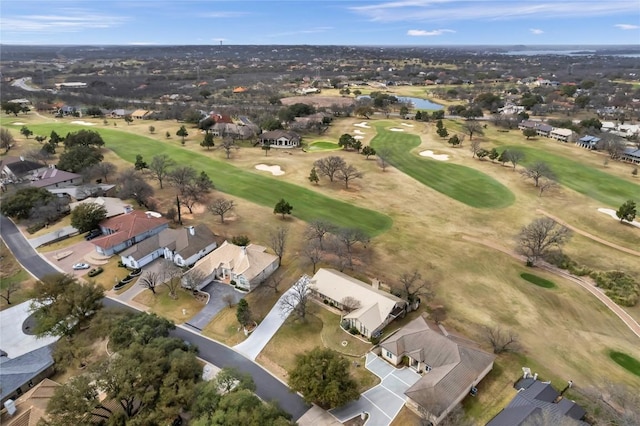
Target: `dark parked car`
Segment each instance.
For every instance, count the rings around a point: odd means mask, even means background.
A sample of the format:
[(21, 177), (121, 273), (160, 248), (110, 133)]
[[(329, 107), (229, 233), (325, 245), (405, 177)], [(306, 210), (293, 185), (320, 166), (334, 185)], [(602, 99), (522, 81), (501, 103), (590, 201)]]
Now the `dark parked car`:
[(102, 233), (100, 229), (94, 229), (85, 235), (85, 240), (87, 240), (88, 241), (93, 239), (102, 235)]

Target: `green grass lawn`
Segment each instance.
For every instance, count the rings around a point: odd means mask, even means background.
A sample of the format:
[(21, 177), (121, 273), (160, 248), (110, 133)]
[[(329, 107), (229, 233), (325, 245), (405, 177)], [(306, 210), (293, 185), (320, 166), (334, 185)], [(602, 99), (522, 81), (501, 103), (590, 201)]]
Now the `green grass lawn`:
[(545, 279), (536, 275), (528, 273), (522, 273), (521, 272), (520, 277), (529, 282), (540, 287), (551, 289), (549, 288), (555, 288), (556, 286), (554, 282)]
[(505, 146), (506, 149), (516, 149), (525, 153), (524, 168), (528, 164), (538, 161), (547, 163), (561, 184), (608, 206), (618, 208), (625, 200), (636, 199), (640, 196), (640, 185), (635, 184), (571, 159), (549, 153), (541, 149), (531, 147), (513, 146)]
[(417, 156), (410, 151), (420, 145), (420, 138), (412, 134), (387, 131), (384, 123), (376, 123), (377, 134), (371, 142), (371, 146), (378, 150), (386, 149), (390, 150), (389, 163), (421, 183), (443, 194), (472, 207), (481, 208), (500, 208), (507, 207), (515, 201), (515, 196), (508, 188), (486, 174), (471, 168), (455, 164), (430, 159)]
[[(391, 227), (392, 219), (384, 214), (331, 198), (300, 186), (243, 170), (223, 161), (218, 160), (184, 149), (177, 145), (158, 141), (145, 137), (112, 129), (94, 127), (89, 129), (99, 132), (105, 141), (105, 145), (126, 161), (134, 163), (137, 154), (142, 155), (146, 161), (150, 161), (153, 156), (165, 154), (172, 158), (178, 164), (191, 165), (199, 171), (204, 171), (210, 176), (218, 190), (247, 200), (271, 208), (283, 197), (293, 206), (293, 215), (303, 220), (325, 219), (339, 226), (359, 228), (371, 236), (381, 234)], [(47, 124), (30, 125), (29, 128), (37, 134), (48, 135), (53, 130), (62, 135), (88, 127), (84, 126), (51, 123)]]
[(633, 374), (640, 377), (640, 361), (636, 359), (631, 356), (624, 353), (611, 350), (613, 351), (609, 351), (609, 357), (615, 362), (619, 365)]
[(329, 151), (336, 151), (344, 149), (337, 144), (333, 142), (325, 141), (318, 141), (310, 144), (306, 149), (308, 152)]

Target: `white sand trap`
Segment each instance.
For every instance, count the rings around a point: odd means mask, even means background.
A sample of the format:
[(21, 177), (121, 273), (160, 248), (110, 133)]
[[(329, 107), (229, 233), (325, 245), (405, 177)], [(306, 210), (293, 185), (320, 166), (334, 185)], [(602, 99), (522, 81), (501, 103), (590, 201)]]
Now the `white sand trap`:
[(393, 132), (404, 132), (404, 129), (398, 128), (390, 128), (389, 130)]
[[(620, 220), (617, 216), (616, 214), (616, 210), (605, 208), (598, 208), (598, 211), (602, 213), (606, 214), (619, 221)], [(631, 222), (626, 222), (626, 221), (623, 223), (628, 223), (636, 227), (640, 228), (640, 222), (639, 222), (635, 220)]]
[(354, 124), (354, 126), (364, 128), (370, 128), (370, 126), (366, 123), (368, 122), (360, 122), (362, 123), (358, 123)]
[(430, 150), (426, 150), (419, 153), (420, 156), (427, 157), (440, 161), (448, 161), (449, 159), (449, 155), (445, 154), (434, 154), (434, 152)]
[(405, 123), (401, 123), (402, 126), (409, 127), (415, 127), (411, 124)]
[(355, 131), (354, 129), (354, 133), (360, 135), (365, 135), (366, 133), (360, 130), (356, 129)]
[(355, 138), (353, 139), (360, 140), (364, 139), (364, 136), (360, 135), (357, 135), (353, 137)]
[(96, 124), (94, 123), (82, 121), (72, 121), (71, 124), (75, 124), (89, 126), (95, 126)]
[(275, 165), (271, 166), (263, 164), (259, 164), (255, 166), (256, 169), (262, 171), (266, 171), (272, 173), (272, 175), (277, 176), (284, 175), (285, 173), (286, 172), (282, 171), (280, 166), (279, 165)]
[(27, 123), (19, 122), (14, 122), (11, 124), (16, 125), (24, 125)]

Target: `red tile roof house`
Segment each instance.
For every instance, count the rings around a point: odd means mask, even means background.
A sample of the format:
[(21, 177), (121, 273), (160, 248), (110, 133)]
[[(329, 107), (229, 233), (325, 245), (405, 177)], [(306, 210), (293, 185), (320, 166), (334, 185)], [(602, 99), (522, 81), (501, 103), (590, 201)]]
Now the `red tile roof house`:
[(179, 229), (165, 229), (120, 253), (122, 263), (133, 269), (140, 268), (161, 256), (172, 261), (177, 265), (181, 267), (192, 265), (211, 252), (217, 247), (218, 238), (204, 223)]
[(447, 334), (446, 336), (430, 328), (425, 319), (419, 316), (380, 344), (382, 358), (397, 367), (404, 359), (411, 368), (422, 374), (421, 378), (404, 393), (408, 398), (405, 405), (412, 411), (436, 425), (449, 414), (492, 369), (495, 356), (478, 349), (470, 341)]
[(120, 252), (168, 228), (169, 220), (155, 217), (147, 213), (137, 210), (133, 210), (128, 207), (124, 214), (106, 219), (100, 222), (99, 226), (104, 236), (92, 240), (98, 253), (106, 256), (110, 256)]

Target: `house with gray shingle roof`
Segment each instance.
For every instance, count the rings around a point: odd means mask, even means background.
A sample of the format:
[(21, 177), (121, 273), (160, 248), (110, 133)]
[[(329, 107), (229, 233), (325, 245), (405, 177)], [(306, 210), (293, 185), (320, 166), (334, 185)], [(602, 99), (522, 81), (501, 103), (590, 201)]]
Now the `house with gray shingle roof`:
[(514, 386), (518, 392), (508, 405), (485, 426), (516, 426), (536, 424), (572, 426), (588, 426), (586, 422), (582, 421), (586, 413), (584, 409), (574, 402), (563, 397), (547, 382), (542, 382), (530, 377), (521, 379)]
[(640, 164), (640, 149), (630, 148), (626, 148), (621, 155), (621, 160), (635, 164)]
[(298, 147), (301, 141), (301, 137), (296, 133), (290, 131), (280, 130), (275, 130), (271, 131), (265, 132), (258, 136), (258, 143), (262, 146), (267, 144), (274, 148), (289, 148)]
[(576, 145), (590, 150), (597, 150), (601, 141), (601, 138), (594, 136), (589, 135), (585, 135), (576, 141)]
[(8, 399), (15, 399), (44, 379), (52, 375), (54, 371), (54, 361), (51, 354), (51, 346), (45, 346), (14, 358), (9, 358), (4, 356), (0, 357), (0, 403), (4, 403)]
[(445, 335), (430, 328), (424, 318), (419, 316), (380, 344), (382, 358), (396, 366), (406, 360), (408, 366), (424, 375), (405, 392), (407, 398), (406, 404), (412, 411), (436, 425), (446, 417), (456, 405), (460, 403), (492, 369), (495, 356), (477, 348), (470, 342), (451, 335)]

